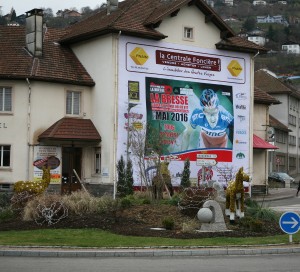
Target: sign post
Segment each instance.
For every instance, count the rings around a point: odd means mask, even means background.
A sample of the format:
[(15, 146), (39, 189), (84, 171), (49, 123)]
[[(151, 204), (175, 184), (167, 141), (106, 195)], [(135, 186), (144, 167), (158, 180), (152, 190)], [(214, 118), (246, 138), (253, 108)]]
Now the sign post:
[(297, 213), (293, 212), (287, 212), (283, 214), (282, 214), (279, 221), (280, 227), (282, 230), (284, 232), (288, 234), (289, 234), (289, 242), (292, 243), (292, 234), (294, 234), (299, 231), (300, 227), (300, 217)]

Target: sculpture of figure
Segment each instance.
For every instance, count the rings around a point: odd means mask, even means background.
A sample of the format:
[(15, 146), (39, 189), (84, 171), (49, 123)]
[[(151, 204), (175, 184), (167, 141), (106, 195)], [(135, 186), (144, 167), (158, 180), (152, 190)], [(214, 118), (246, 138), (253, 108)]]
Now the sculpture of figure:
[(245, 181), (249, 182), (250, 178), (243, 170), (242, 166), (237, 173), (234, 181), (230, 181), (226, 190), (226, 205), (225, 214), (230, 217), (230, 222), (233, 223), (235, 218), (235, 212), (237, 216), (237, 217), (241, 218), (244, 217), (244, 190), (243, 181)]
[(173, 187), (171, 181), (171, 177), (170, 172), (168, 168), (169, 162), (162, 162), (157, 170), (157, 175), (153, 177), (152, 182), (152, 186), (154, 197), (154, 198), (158, 199), (162, 199), (164, 187), (166, 186), (167, 187), (169, 191), (171, 196), (173, 195)]

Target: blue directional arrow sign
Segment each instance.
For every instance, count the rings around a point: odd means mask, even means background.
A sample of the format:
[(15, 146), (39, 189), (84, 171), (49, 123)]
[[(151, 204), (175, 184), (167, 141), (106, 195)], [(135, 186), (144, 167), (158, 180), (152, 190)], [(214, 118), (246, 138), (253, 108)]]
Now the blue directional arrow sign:
[(300, 227), (300, 217), (297, 213), (293, 212), (287, 212), (281, 215), (279, 222), (280, 226), (280, 227), (285, 233), (289, 234), (293, 234), (299, 231)]

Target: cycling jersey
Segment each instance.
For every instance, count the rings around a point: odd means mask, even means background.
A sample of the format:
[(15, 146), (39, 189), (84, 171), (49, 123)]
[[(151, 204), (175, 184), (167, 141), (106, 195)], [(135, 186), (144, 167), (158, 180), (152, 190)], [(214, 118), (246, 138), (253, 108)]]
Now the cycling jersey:
[(201, 148), (223, 148), (227, 147), (228, 137), (228, 126), (233, 125), (233, 117), (223, 106), (219, 105), (218, 110), (219, 108), (218, 115), (218, 119), (214, 127), (211, 126), (205, 114), (202, 109), (195, 109), (192, 114), (190, 120), (190, 124), (192, 128), (196, 129), (197, 126), (200, 126), (199, 142), (198, 147)]

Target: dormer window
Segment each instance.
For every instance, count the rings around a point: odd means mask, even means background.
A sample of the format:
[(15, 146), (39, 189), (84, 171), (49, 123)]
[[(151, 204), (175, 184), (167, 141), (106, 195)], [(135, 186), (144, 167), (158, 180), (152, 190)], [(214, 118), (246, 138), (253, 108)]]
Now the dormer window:
[(183, 35), (183, 39), (186, 40), (188, 40), (193, 41), (194, 39), (194, 29), (191, 27), (184, 27)]

